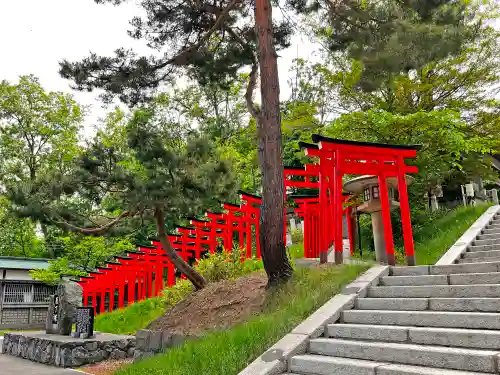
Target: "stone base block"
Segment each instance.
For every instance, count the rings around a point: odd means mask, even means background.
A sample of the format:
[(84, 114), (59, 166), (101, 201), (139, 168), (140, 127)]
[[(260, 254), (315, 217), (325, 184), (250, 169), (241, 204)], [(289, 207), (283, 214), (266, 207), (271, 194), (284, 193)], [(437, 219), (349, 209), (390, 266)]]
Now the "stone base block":
[(95, 337), (90, 339), (83, 339), (67, 336), (48, 334), (44, 332), (31, 332), (15, 333), (5, 333), (2, 347), (3, 353), (41, 363), (61, 367), (78, 367), (89, 364), (100, 362), (107, 359), (120, 359), (134, 356), (135, 347), (136, 341), (134, 336), (119, 335), (96, 332)]

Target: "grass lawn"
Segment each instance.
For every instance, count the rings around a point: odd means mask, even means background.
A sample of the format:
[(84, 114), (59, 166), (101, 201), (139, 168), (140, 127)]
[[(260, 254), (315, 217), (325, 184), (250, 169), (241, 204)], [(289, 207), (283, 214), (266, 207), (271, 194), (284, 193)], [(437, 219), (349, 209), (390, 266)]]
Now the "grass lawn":
[(187, 342), (182, 346), (171, 350), (164, 354), (147, 359), (119, 370), (115, 375), (156, 375), (160, 374), (171, 375), (235, 375), (266, 350), (270, 346), (330, 298), (341, 290), (343, 286), (351, 281), (368, 268), (368, 265), (345, 265), (303, 269), (296, 269), (293, 280), (285, 286), (269, 294), (265, 311), (246, 322), (236, 326), (229, 330), (210, 333), (198, 340)]
[(424, 265), (431, 265), (436, 263), (439, 259), (463, 234), (490, 206), (486, 204), (482, 204), (474, 207), (461, 207), (454, 210), (447, 215), (431, 222), (414, 232), (415, 249), (417, 264)]

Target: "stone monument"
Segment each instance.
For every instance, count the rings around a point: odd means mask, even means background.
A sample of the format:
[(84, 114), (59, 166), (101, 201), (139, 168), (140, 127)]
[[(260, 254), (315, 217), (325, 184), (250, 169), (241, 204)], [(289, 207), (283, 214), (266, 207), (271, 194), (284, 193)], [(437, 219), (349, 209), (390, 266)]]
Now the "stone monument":
[(46, 323), (46, 333), (48, 334), (71, 335), (72, 325), (76, 317), (77, 308), (81, 307), (83, 294), (81, 285), (71, 281), (64, 281), (59, 284), (55, 295), (50, 297), (50, 305), (48, 311)]

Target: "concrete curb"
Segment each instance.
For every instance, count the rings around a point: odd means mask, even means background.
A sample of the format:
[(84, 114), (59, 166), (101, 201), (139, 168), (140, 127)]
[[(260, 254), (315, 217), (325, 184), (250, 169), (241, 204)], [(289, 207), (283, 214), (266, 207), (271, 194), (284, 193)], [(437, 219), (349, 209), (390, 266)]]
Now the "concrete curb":
[(500, 210), (500, 205), (496, 205), (487, 209), (474, 223), (455, 243), (438, 261), (435, 265), (447, 265), (454, 264), (457, 260), (461, 258), (462, 254), (467, 251), (467, 249), (487, 225), (491, 222), (494, 217)]
[(342, 311), (353, 309), (357, 298), (362, 298), (366, 296), (369, 287), (377, 285), (381, 277), (389, 275), (389, 266), (374, 266), (361, 275), (350, 284), (345, 287), (341, 294), (337, 294), (296, 327), (268, 350), (254, 361), (237, 375), (275, 375), (282, 374), (288, 370), (289, 364), (289, 359), (293, 356), (306, 353), (310, 340), (319, 337), (324, 334), (328, 324), (335, 323), (340, 317)]

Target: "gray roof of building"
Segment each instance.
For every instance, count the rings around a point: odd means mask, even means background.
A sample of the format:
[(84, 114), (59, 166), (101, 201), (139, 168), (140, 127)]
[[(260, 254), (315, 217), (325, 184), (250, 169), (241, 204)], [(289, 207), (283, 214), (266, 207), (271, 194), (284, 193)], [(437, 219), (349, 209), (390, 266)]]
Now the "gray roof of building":
[(0, 256), (0, 269), (19, 269), (23, 270), (42, 269), (48, 269), (49, 265), (48, 259), (40, 258), (30, 258), (18, 257), (4, 256)]

